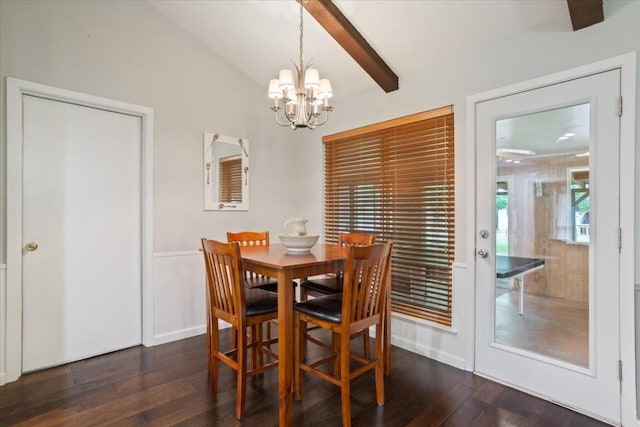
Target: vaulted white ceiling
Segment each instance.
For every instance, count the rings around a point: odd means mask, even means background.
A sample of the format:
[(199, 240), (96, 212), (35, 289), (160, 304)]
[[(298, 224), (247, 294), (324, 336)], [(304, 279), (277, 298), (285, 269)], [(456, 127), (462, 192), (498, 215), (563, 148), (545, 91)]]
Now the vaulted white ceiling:
[[(336, 5), (398, 76), (401, 89), (404, 76), (428, 70), (430, 64), (454, 58), (497, 41), (539, 28), (572, 31), (566, 1), (512, 0), (335, 0)], [(257, 84), (265, 88), (265, 96), (269, 79), (276, 78), (280, 68), (292, 68), (292, 60), (297, 63), (299, 39), (299, 4), (292, 0), (244, 0), (240, 1), (208, 0), (147, 0), (149, 4), (203, 43), (213, 52), (223, 58)], [(331, 78), (335, 97), (350, 96), (360, 91), (374, 89), (382, 91), (372, 79), (305, 10), (304, 15), (304, 58), (320, 70), (321, 77)]]

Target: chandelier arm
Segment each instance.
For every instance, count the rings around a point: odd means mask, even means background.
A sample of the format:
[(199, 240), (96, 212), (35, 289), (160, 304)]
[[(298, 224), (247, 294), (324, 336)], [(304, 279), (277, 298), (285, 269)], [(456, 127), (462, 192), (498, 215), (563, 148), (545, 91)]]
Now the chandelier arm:
[(281, 119), (282, 117), (279, 117), (278, 115), (278, 111), (275, 111), (274, 115), (276, 123), (281, 126), (289, 126), (293, 123), (286, 117), (286, 115), (282, 118), (287, 121), (286, 122), (282, 122)]
[(329, 115), (327, 110), (322, 110), (322, 113), (318, 113), (318, 116), (314, 115), (312, 119), (312, 120), (309, 121), (315, 125), (313, 126), (321, 126), (325, 124), (328, 120)]

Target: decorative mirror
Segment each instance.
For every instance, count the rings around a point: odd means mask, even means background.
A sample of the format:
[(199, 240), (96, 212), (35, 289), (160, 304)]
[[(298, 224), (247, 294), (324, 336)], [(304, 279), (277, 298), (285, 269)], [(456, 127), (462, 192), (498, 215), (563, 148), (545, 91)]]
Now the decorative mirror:
[(249, 141), (246, 139), (205, 132), (203, 137), (204, 159), (203, 165), (204, 171), (204, 202), (205, 210), (240, 210), (247, 211), (249, 207)]

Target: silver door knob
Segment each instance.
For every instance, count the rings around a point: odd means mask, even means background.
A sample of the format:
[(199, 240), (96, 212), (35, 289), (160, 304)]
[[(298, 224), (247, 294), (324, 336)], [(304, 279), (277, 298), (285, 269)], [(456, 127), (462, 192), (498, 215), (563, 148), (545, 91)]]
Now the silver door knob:
[(27, 251), (33, 251), (37, 250), (38, 246), (39, 245), (35, 242), (31, 241), (29, 242), (27, 242), (24, 247)]
[(489, 254), (489, 252), (488, 251), (484, 249), (480, 249), (479, 251), (478, 249), (477, 255), (482, 258), (487, 258)]

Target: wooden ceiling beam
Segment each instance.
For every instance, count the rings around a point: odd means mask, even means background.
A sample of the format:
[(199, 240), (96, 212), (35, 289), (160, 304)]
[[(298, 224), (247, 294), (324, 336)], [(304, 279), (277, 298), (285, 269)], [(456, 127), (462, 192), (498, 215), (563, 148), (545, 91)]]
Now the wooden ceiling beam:
[(572, 25), (574, 31), (590, 26), (603, 21), (604, 19), (603, 4), (603, 0), (567, 0), (568, 7), (571, 19)]
[(374, 80), (386, 93), (399, 89), (398, 77), (385, 62), (375, 51), (366, 40), (336, 6), (331, 0), (297, 0), (320, 24)]

